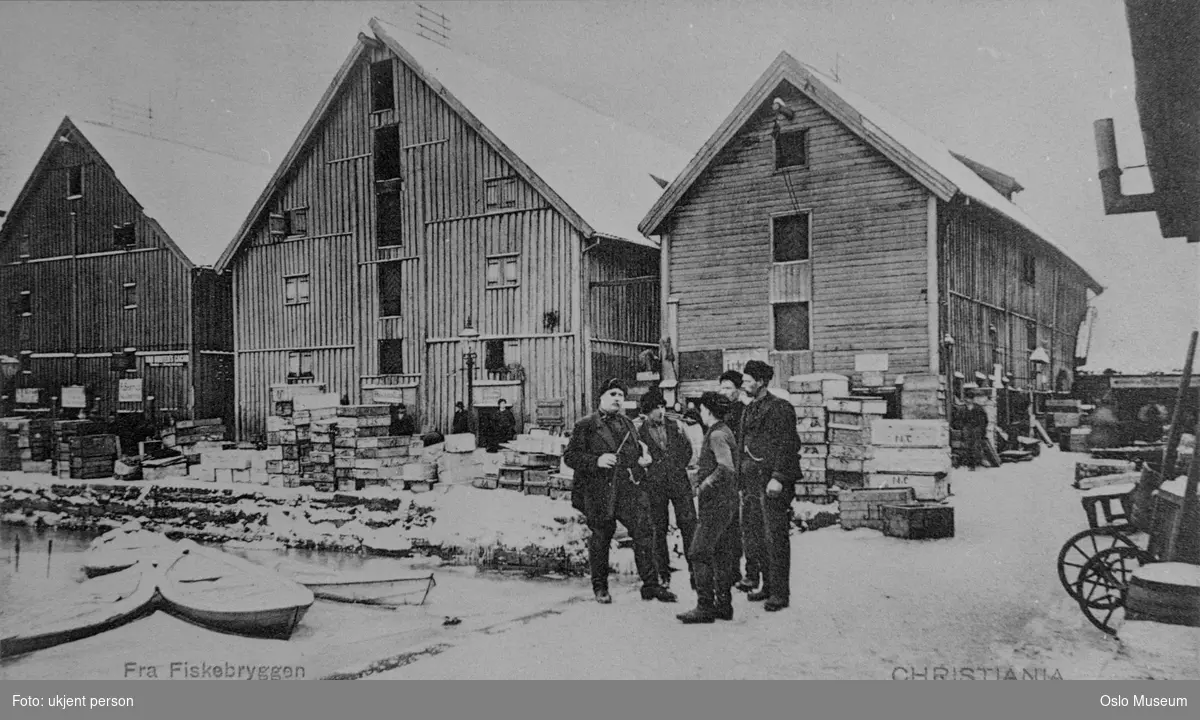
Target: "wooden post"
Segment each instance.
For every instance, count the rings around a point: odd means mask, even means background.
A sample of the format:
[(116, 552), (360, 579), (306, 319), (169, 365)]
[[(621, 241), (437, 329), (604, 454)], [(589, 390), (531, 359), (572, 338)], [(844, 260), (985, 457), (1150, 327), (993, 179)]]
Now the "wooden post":
[(1173, 410), (1167, 443), (1164, 449), (1163, 463), (1161, 471), (1161, 480), (1166, 480), (1169, 474), (1173, 474), (1178, 454), (1177, 449), (1182, 433), (1181, 423), (1183, 416), (1183, 409), (1187, 402), (1198, 336), (1200, 332), (1193, 331), (1191, 335), (1180, 385)]
[[(1190, 466), (1180, 514), (1180, 522), (1176, 525), (1174, 539), (1167, 546), (1172, 548), (1172, 556), (1164, 559), (1169, 562), (1178, 562), (1192, 564), (1200, 564), (1200, 498), (1196, 497), (1200, 481), (1200, 464), (1194, 455)], [(1200, 420), (1198, 420), (1195, 432), (1200, 438)]]

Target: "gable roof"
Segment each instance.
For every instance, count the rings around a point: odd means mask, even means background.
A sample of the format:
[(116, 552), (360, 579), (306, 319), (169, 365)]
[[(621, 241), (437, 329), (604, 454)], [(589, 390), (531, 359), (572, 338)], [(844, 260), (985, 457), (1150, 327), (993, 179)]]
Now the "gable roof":
[(244, 214), (247, 192), (257, 191), (267, 180), (269, 172), (266, 168), (188, 145), (88, 121), (72, 122), (68, 116), (63, 120), (37, 166), (15, 200), (12, 209), (17, 210), (31, 190), (35, 179), (53, 152), (59, 137), (65, 134), (79, 142), (112, 170), (117, 180), (142, 208), (143, 212), (160, 226), (173, 246), (194, 266), (212, 265)]
[(943, 202), (960, 194), (989, 208), (1029, 231), (1054, 254), (1080, 273), (1089, 287), (1098, 293), (1104, 289), (1085, 269), (1071, 258), (1024, 212), (944, 146), (785, 52), (781, 52), (687, 166), (654, 204), (639, 224), (639, 229), (647, 235), (658, 234), (662, 223), (716, 156), (771, 96), (781, 82), (787, 81), (862, 139), (914, 178)]
[(486, 140), (530, 182), (541, 189), (553, 205), (565, 204), (572, 212), (559, 208), (568, 217), (574, 213), (582, 220), (581, 231), (656, 247), (657, 243), (644, 237), (638, 230), (641, 209), (661, 196), (662, 188), (651, 175), (674, 177), (691, 157), (686, 151), (632, 128), (573, 99), (489, 65), (466, 54), (455, 52), (374, 18), (369, 25), (379, 39), (484, 136)]
[(683, 167), (689, 156), (686, 152), (629, 127), (556, 92), (440, 46), (375, 18), (369, 24), (370, 36), (364, 31), (244, 223), (218, 262), (217, 271), (225, 271), (313, 134), (368, 43), (380, 42), (410, 68), (584, 236), (621, 240), (657, 250), (657, 242), (641, 235), (636, 228), (642, 210), (663, 192), (651, 174), (671, 176)]

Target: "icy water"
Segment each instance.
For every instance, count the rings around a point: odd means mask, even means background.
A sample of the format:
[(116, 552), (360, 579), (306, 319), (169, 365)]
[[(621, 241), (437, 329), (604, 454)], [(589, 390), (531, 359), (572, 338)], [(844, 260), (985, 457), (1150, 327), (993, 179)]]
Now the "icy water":
[[(416, 575), (434, 573), (436, 583), (424, 605), (388, 609), (316, 600), (289, 641), (259, 639), (223, 634), (194, 626), (160, 611), (124, 627), (58, 647), (0, 661), (0, 677), (15, 679), (50, 679), (183, 678), (190, 668), (218, 665), (287, 668), (293, 677), (314, 678), (340, 672), (355, 672), (379, 660), (390, 660), (448, 638), (490, 630), (514, 619), (536, 614), (577, 598), (591, 596), (580, 579), (528, 579), (441, 565), (437, 558), (404, 559), (302, 550), (255, 550), (222, 548), (268, 568), (282, 562), (289, 568), (308, 567), (328, 570), (386, 572)], [(0, 626), (8, 615), (51, 601), (86, 579), (82, 569), (84, 553), (96, 534), (0, 525)]]

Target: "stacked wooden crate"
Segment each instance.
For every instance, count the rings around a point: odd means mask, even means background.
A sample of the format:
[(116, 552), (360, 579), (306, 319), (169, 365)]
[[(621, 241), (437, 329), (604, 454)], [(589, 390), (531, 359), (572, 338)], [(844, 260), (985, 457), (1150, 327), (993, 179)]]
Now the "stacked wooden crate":
[(553, 499), (570, 501), (572, 497), (573, 484), (574, 480), (574, 469), (566, 465), (564, 458), (560, 454), (558, 467), (556, 472), (550, 476), (550, 497)]
[(336, 427), (332, 434), (334, 442), (334, 475), (338, 491), (359, 490), (370, 487), (403, 485), (407, 482), (404, 473), (404, 466), (409, 463), (411, 437), (390, 436), (390, 409), (388, 405), (372, 404), (371, 405), (341, 406), (336, 408)]
[(318, 491), (331, 492), (337, 489), (335, 474), (335, 441), (337, 429), (337, 408), (341, 402), (336, 394), (315, 394), (295, 398), (293, 402), (294, 412), (293, 419), (297, 434), (297, 444), (304, 452), (297, 451), (301, 474), (299, 484), (312, 486)]
[(0, 423), (0, 471), (21, 471), (21, 449), (19, 445), (19, 423), (22, 418), (1, 418)]
[(114, 474), (114, 466), (119, 454), (119, 439), (116, 435), (99, 434), (97, 435), (78, 435), (70, 438), (69, 443), (70, 478), (75, 479), (89, 479), (112, 478)]
[[(540, 436), (520, 435), (517, 439), (503, 445), (503, 463), (500, 467), (498, 481), (501, 488), (515, 490), (534, 495), (550, 496), (552, 468), (558, 467), (561, 462), (562, 446), (556, 439), (549, 436)], [(553, 444), (548, 440), (555, 440)]]
[(832, 501), (833, 497), (829, 492), (829, 479), (827, 473), (828, 442), (826, 401), (849, 394), (849, 380), (846, 376), (824, 373), (792, 376), (788, 381), (789, 399), (795, 410), (798, 434), (800, 439), (800, 468), (802, 477), (795, 490), (796, 496), (812, 502), (823, 503)]
[(286, 415), (273, 415), (266, 418), (266, 429), (267, 457), (266, 468), (269, 487), (300, 487), (300, 459), (301, 447), (297, 429), (293, 416), (292, 401), (274, 403), (278, 413), (281, 406), (286, 405), (282, 410)]
[(74, 438), (82, 436), (100, 434), (104, 428), (101, 424), (86, 420), (66, 420), (52, 422), (52, 441), (55, 449), (54, 460), (54, 473), (60, 477), (70, 478), (72, 467), (72, 448), (71, 443)]
[(165, 447), (176, 449), (188, 457), (190, 464), (196, 464), (200, 462), (199, 454), (205, 450), (218, 449), (222, 446), (226, 436), (226, 427), (221, 418), (206, 418), (208, 419), (177, 420), (161, 434)]
[(901, 417), (905, 419), (927, 419), (931, 420), (946, 419), (946, 399), (945, 380), (941, 375), (919, 374), (905, 374), (900, 396)]
[(875, 488), (912, 487), (918, 500), (939, 501), (948, 497), (950, 490), (947, 477), (951, 468), (949, 426), (945, 420), (893, 420), (875, 419), (866, 430), (866, 439), (870, 448), (867, 466), (870, 472), (867, 486)]
[(52, 423), (49, 419), (37, 418), (20, 420), (18, 427), (18, 445), (21, 461), (21, 471), (28, 472), (49, 473), (53, 472), (53, 464)]
[(887, 409), (886, 401), (880, 397), (861, 396), (857, 397), (838, 397), (827, 400), (825, 406), (827, 412), (828, 455), (826, 459), (828, 481), (842, 489), (866, 488), (871, 471), (868, 467), (872, 454), (869, 442), (871, 424), (883, 417)]
[(906, 504), (914, 501), (915, 497), (911, 488), (903, 487), (901, 488), (855, 488), (839, 493), (839, 523), (843, 529), (850, 530), (864, 527), (882, 531), (884, 527), (883, 507), (891, 505)]

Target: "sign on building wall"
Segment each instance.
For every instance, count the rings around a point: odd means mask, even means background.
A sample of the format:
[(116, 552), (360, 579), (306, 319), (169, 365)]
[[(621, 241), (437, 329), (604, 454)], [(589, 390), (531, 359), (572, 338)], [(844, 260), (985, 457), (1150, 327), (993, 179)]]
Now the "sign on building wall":
[(81, 386), (63, 386), (61, 392), (61, 406), (64, 408), (87, 408), (87, 401), (85, 388)]
[(407, 404), (404, 395), (403, 389), (387, 388), (376, 388), (371, 390), (373, 402), (377, 404)]
[(40, 402), (40, 388), (16, 388), (16, 402), (19, 404), (30, 404), (35, 405)]
[(745, 349), (725, 350), (723, 360), (724, 370), (742, 371), (747, 363), (752, 360), (757, 360), (769, 364), (769, 352), (765, 349), (758, 348), (754, 349)]
[(143, 398), (143, 379), (139, 378), (123, 379), (119, 380), (118, 393), (118, 402), (127, 403), (133, 403), (142, 402)]
[(147, 366), (156, 367), (178, 367), (186, 365), (188, 360), (188, 355), (185, 353), (173, 353), (171, 354), (158, 354), (145, 356), (145, 362)]
[(855, 372), (886, 372), (889, 368), (889, 357), (887, 353), (877, 353), (875, 354), (857, 354), (855, 357)]

